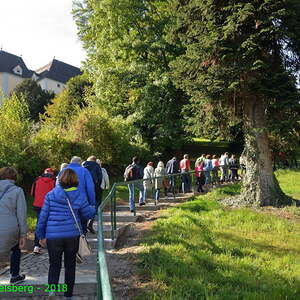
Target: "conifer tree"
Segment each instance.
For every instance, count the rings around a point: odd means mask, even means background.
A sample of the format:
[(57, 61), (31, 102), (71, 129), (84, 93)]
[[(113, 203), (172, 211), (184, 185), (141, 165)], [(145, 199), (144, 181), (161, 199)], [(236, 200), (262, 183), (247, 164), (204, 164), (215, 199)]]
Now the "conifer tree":
[(174, 79), (179, 87), (186, 91), (192, 98), (191, 102), (200, 103), (204, 107), (222, 109), (227, 118), (229, 112), (233, 119), (237, 114), (242, 120), (244, 125), (245, 145), (245, 151), (247, 159), (247, 170), (243, 185), (243, 192), (238, 202), (248, 205), (260, 206), (269, 205), (277, 206), (290, 201), (283, 193), (273, 173), (272, 160), (269, 143), (269, 134), (271, 130), (279, 132), (294, 131), (299, 130), (299, 92), (296, 79), (300, 66), (300, 2), (296, 0), (235, 0), (231, 1), (215, 0), (173, 0), (171, 8), (174, 12), (175, 21), (169, 29), (169, 38), (176, 44), (181, 43), (185, 48), (185, 53), (177, 58), (172, 64)]

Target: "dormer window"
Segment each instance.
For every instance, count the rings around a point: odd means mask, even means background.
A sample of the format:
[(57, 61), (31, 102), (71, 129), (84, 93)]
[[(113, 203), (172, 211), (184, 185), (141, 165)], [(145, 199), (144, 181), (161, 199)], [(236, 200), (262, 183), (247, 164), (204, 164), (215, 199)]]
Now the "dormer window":
[(38, 78), (38, 76), (34, 73), (33, 72), (32, 79), (36, 81)]
[(19, 65), (17, 66), (13, 69), (13, 72), (18, 75), (21, 75), (22, 76), (23, 71), (21, 67)]

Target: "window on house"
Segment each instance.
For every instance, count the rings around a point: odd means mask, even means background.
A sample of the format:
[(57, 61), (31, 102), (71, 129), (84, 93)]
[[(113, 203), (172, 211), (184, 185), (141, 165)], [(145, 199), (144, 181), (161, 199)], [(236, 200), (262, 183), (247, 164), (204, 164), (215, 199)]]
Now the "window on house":
[(14, 73), (20, 75), (22, 75), (22, 69), (19, 65), (17, 66), (13, 69), (13, 71)]

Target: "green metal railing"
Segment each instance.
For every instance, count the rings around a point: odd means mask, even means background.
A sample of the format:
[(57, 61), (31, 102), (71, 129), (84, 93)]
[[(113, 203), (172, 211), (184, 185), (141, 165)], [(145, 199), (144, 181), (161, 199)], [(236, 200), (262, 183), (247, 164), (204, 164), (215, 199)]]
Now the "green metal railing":
[[(106, 209), (110, 209), (111, 240), (115, 240), (115, 232), (117, 228), (116, 203), (116, 195), (117, 187), (122, 186), (128, 186), (128, 184), (133, 184), (142, 183), (145, 181), (151, 181), (155, 182), (156, 179), (163, 179), (167, 178), (170, 182), (174, 180), (174, 184), (170, 188), (175, 200), (177, 192), (182, 187), (177, 184), (181, 183), (181, 176), (188, 174), (190, 177), (190, 187), (194, 189), (195, 184), (194, 171), (184, 173), (170, 174), (162, 176), (125, 182), (118, 182), (113, 184), (111, 189), (109, 193), (104, 200), (100, 205), (98, 209), (98, 231), (97, 235), (98, 241), (97, 273), (97, 300), (113, 300), (114, 298), (111, 286), (106, 258), (105, 249), (104, 239), (103, 222), (103, 213)], [(136, 215), (136, 210), (134, 210), (133, 214)]]

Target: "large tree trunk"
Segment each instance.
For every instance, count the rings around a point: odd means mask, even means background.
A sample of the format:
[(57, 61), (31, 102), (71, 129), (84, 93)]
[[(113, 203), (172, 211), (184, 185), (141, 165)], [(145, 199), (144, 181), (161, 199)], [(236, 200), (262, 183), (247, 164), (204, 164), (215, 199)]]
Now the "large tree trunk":
[(283, 193), (273, 172), (273, 168), (272, 159), (266, 127), (266, 118), (263, 100), (252, 96), (246, 98), (244, 104), (245, 143), (246, 167), (246, 174), (243, 181), (243, 190), (239, 199), (242, 204), (249, 206), (278, 206), (289, 203), (290, 199)]

